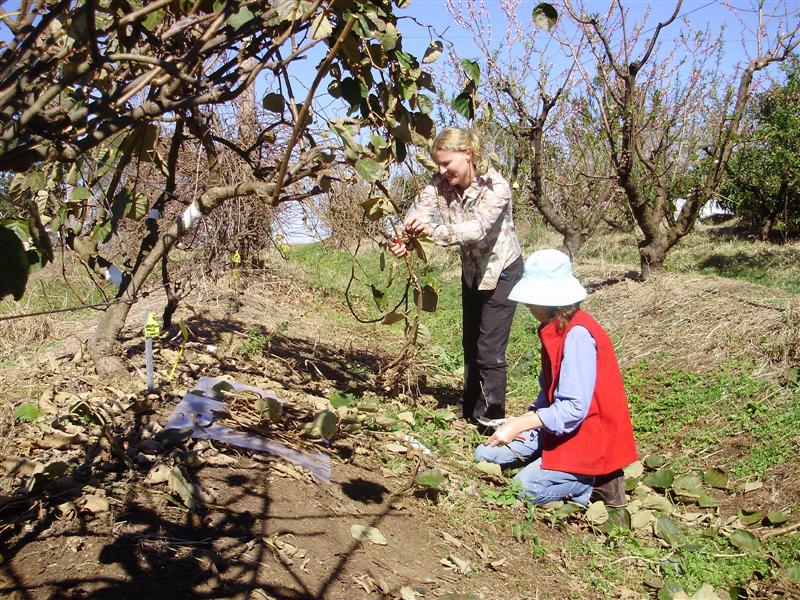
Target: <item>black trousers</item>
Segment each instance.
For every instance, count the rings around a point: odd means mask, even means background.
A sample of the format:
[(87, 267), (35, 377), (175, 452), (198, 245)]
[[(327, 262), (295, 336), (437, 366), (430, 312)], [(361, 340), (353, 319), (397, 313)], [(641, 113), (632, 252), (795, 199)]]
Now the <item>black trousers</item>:
[(471, 421), (481, 417), (492, 419), (504, 417), (507, 376), (507, 365), (505, 352), (516, 307), (516, 303), (507, 299), (510, 291), (523, 275), (523, 261), (521, 255), (502, 273), (495, 290), (478, 290), (469, 288), (462, 277), (463, 346), (464, 356), (464, 382), (462, 400), (462, 416)]

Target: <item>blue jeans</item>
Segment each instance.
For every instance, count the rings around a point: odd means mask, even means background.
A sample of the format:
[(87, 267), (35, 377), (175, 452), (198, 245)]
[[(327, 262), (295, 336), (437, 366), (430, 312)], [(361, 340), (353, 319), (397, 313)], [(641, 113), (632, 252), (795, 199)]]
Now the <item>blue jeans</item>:
[(524, 439), (518, 439), (505, 446), (490, 447), (482, 444), (476, 448), (474, 455), (476, 461), (484, 461), (500, 465), (506, 469), (526, 465), (515, 477), (521, 483), (520, 499), (526, 499), (536, 504), (544, 504), (558, 500), (570, 500), (584, 506), (588, 504), (593, 489), (594, 477), (544, 469), (541, 465), (542, 445), (538, 429), (523, 433)]

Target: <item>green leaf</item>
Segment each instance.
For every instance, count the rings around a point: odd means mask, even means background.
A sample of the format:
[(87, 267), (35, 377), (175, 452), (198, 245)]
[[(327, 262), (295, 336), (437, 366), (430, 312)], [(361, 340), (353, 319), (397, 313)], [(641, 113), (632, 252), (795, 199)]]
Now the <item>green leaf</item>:
[(656, 510), (660, 512), (668, 512), (672, 510), (672, 505), (666, 497), (653, 494), (649, 494), (642, 499), (642, 506), (643, 508)]
[(743, 551), (757, 552), (761, 547), (760, 541), (751, 533), (745, 530), (739, 529), (735, 529), (731, 534), (729, 538), (730, 543), (737, 548)]
[(126, 212), (125, 216), (135, 220), (140, 220), (148, 214), (150, 202), (148, 197), (144, 193), (137, 192), (130, 203)]
[(564, 519), (573, 514), (582, 510), (584, 508), (577, 503), (571, 502), (567, 502), (562, 506), (554, 511), (549, 517), (553, 523), (559, 520)]
[(728, 475), (723, 470), (716, 468), (712, 468), (704, 472), (703, 476), (703, 480), (705, 484), (717, 489), (724, 490), (728, 490)]
[(388, 23), (384, 32), (379, 32), (376, 36), (380, 43), (382, 49), (387, 52), (397, 48), (397, 43), (399, 40), (399, 34), (394, 24)]
[(43, 171), (37, 170), (33, 170), (27, 172), (24, 176), (24, 187), (32, 192), (35, 192), (44, 188), (45, 182), (45, 175)]
[(800, 563), (792, 563), (787, 566), (786, 569), (787, 576), (791, 581), (800, 582)]
[(415, 62), (416, 62), (412, 56), (402, 51), (396, 51), (395, 54), (398, 61), (402, 69), (406, 71), (412, 71), (415, 67)]
[(679, 545), (681, 536), (680, 531), (674, 521), (666, 515), (660, 515), (656, 521), (654, 531), (656, 536), (666, 541), (670, 546), (675, 547)]
[(477, 84), (479, 80), (480, 72), (480, 68), (477, 62), (467, 59), (462, 59), (459, 63), (468, 79), (469, 79)]
[(789, 517), (787, 513), (780, 511), (769, 511), (767, 514), (767, 520), (773, 525), (779, 525), (784, 523), (788, 521)]
[(646, 586), (655, 589), (659, 589), (665, 586), (665, 581), (655, 573), (651, 571), (649, 571), (643, 574), (642, 583)]
[(658, 469), (666, 463), (666, 459), (662, 456), (658, 455), (648, 455), (643, 462), (645, 466), (651, 469)]
[(632, 521), (630, 512), (624, 507), (607, 507), (608, 519), (600, 526), (601, 532), (610, 533), (615, 529), (623, 529), (630, 530), (632, 527)]
[(467, 93), (461, 93), (452, 102), (453, 107), (457, 112), (470, 121), (474, 119), (474, 107), (472, 95)]
[(239, 29), (240, 27), (254, 19), (255, 15), (246, 6), (242, 6), (237, 13), (233, 14), (228, 18), (227, 23), (235, 29)]
[(683, 588), (679, 583), (669, 580), (668, 580), (662, 588), (660, 588), (657, 596), (659, 600), (675, 600), (679, 595), (688, 598)]
[(420, 472), (415, 479), (416, 485), (427, 488), (440, 491), (445, 481), (445, 476), (441, 471), (434, 469), (433, 469)]
[(671, 470), (665, 469), (649, 473), (643, 477), (642, 482), (643, 483), (655, 489), (663, 490), (667, 489), (672, 485), (674, 478), (674, 474)]
[(382, 323), (386, 325), (391, 325), (401, 321), (404, 321), (406, 318), (404, 314), (395, 312), (390, 312), (383, 318)]
[(323, 11), (318, 14), (311, 24), (311, 37), (314, 39), (323, 39), (329, 37), (333, 31), (333, 28), (330, 23), (325, 12)]
[(188, 427), (182, 429), (168, 428), (164, 429), (157, 433), (154, 437), (155, 440), (163, 445), (178, 446), (183, 444), (191, 438), (193, 432), (193, 428)]
[(373, 183), (383, 177), (384, 173), (383, 166), (375, 160), (368, 158), (362, 158), (355, 162), (355, 169), (367, 183)]
[(142, 23), (144, 27), (150, 31), (155, 31), (158, 27), (163, 21), (165, 14), (165, 9), (159, 9), (146, 15)]
[(283, 113), (285, 106), (285, 100), (281, 93), (272, 92), (267, 94), (266, 94), (262, 100), (262, 106), (268, 111), (279, 114)]
[(707, 494), (702, 494), (698, 500), (698, 505), (702, 508), (711, 508), (719, 506), (718, 501), (714, 498)]
[(313, 418), (312, 422), (305, 424), (302, 429), (302, 435), (315, 439), (323, 438), (330, 439), (336, 434), (338, 423), (338, 418), (336, 414), (329, 410), (323, 410), (316, 413)]
[(696, 502), (704, 493), (700, 477), (693, 475), (681, 475), (674, 480), (672, 486), (677, 498), (681, 501), (691, 503)]
[(548, 3), (541, 3), (533, 9), (532, 16), (533, 21), (536, 26), (547, 31), (551, 29), (556, 25), (558, 18), (558, 13), (554, 6)]
[(260, 414), (262, 419), (267, 419), (272, 422), (276, 422), (281, 418), (283, 411), (283, 404), (275, 398), (269, 397), (260, 397), (255, 401), (254, 406), (255, 410)]
[(394, 213), (394, 209), (387, 199), (381, 196), (374, 196), (359, 204), (364, 210), (364, 216), (371, 221), (375, 221), (388, 214)]
[(389, 145), (386, 139), (379, 135), (371, 135), (370, 142), (373, 147), (377, 149), (385, 148)]
[(431, 42), (424, 54), (422, 61), (425, 64), (433, 63), (440, 57), (443, 51), (443, 45), (441, 41), (436, 40)]
[(91, 198), (92, 196), (91, 190), (85, 187), (76, 187), (71, 191), (69, 202), (80, 202), (87, 199)]
[(764, 513), (758, 510), (740, 509), (737, 514), (738, 518), (744, 525), (748, 526), (753, 525), (760, 522), (764, 519)]
[(330, 402), (333, 407), (338, 409), (338, 408), (350, 406), (353, 402), (355, 398), (352, 394), (335, 391), (329, 399)]
[(190, 510), (195, 510), (197, 504), (194, 492), (194, 485), (190, 483), (179, 466), (175, 465), (170, 470), (169, 486), (172, 491), (178, 494), (186, 507)]
[(417, 87), (415, 81), (411, 80), (401, 79), (399, 83), (400, 87), (401, 97), (405, 100), (410, 100), (416, 96), (417, 92)]
[(18, 406), (14, 413), (13, 417), (15, 422), (33, 422), (40, 416), (40, 412), (38, 408), (35, 404), (28, 402), (24, 402)]
[(585, 517), (590, 524), (598, 526), (606, 522), (609, 517), (609, 513), (603, 501), (597, 501), (591, 503), (584, 514)]
[(417, 327), (416, 334), (414, 340), (415, 345), (420, 346), (424, 346), (430, 343), (432, 338), (430, 331), (426, 325), (419, 323)]
[(668, 499), (663, 496), (660, 496), (656, 494), (649, 494), (642, 499), (642, 508), (651, 508), (660, 512), (668, 512), (672, 510), (672, 505)]
[(433, 101), (426, 95), (422, 94), (417, 94), (417, 105), (420, 111), (426, 114), (429, 114), (433, 111), (434, 105)]

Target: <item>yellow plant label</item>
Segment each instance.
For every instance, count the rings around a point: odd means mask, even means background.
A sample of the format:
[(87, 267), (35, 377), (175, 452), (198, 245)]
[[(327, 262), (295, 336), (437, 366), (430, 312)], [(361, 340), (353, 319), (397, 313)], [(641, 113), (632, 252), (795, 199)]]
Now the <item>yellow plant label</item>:
[(241, 261), (241, 257), (239, 251), (237, 251), (233, 254), (232, 259), (232, 261), (234, 265), (239, 265)]
[(155, 338), (159, 336), (159, 325), (154, 316), (153, 313), (149, 313), (148, 317), (145, 324), (145, 338)]

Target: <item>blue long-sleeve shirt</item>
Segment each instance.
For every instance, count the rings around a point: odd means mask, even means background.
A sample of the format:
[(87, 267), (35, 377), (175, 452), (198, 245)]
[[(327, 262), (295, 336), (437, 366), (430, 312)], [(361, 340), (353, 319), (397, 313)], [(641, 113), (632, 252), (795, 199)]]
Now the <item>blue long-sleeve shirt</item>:
[(534, 409), (547, 430), (557, 435), (567, 434), (575, 430), (583, 421), (588, 411), (594, 391), (596, 379), (597, 351), (596, 342), (587, 329), (581, 326), (574, 326), (566, 336), (558, 383), (554, 391), (553, 404), (548, 403), (544, 387), (543, 374), (539, 374), (540, 392), (535, 402), (529, 409)]

